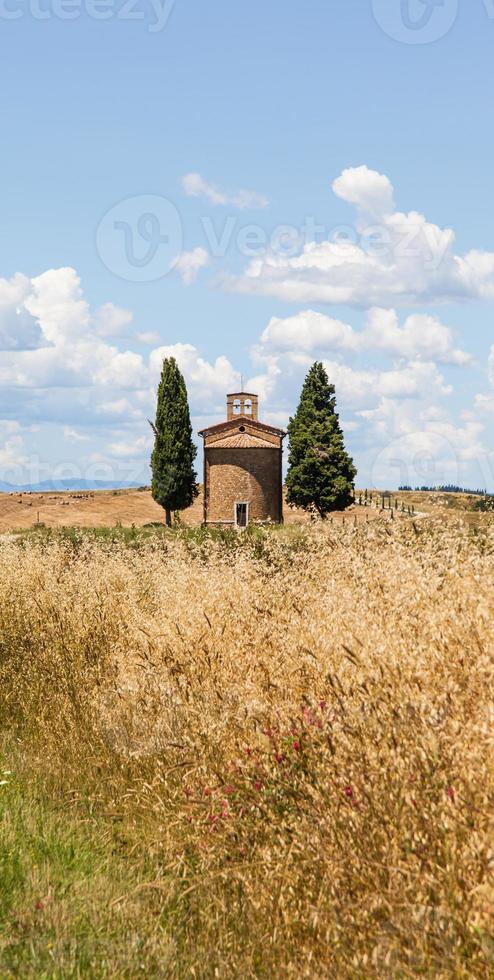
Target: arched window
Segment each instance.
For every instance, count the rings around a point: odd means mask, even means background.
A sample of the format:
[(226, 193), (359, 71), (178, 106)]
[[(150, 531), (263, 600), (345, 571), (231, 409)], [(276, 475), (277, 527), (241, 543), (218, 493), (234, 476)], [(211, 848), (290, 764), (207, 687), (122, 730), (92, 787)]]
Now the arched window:
[(252, 415), (252, 400), (247, 398), (244, 402), (244, 414), (247, 415)]
[(233, 404), (233, 414), (238, 415), (241, 413), (241, 403), (240, 399), (234, 399)]

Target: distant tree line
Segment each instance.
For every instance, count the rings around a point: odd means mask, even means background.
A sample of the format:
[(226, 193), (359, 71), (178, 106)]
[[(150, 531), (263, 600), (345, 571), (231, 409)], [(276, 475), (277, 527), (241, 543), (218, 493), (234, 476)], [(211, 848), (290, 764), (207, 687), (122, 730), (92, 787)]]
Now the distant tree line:
[(414, 488), (407, 485), (402, 485), (398, 489), (403, 492), (410, 492), (414, 490), (417, 492), (432, 492), (455, 493), (468, 494), (487, 497), (488, 493), (486, 489), (477, 489), (473, 490), (454, 485), (426, 486), (418, 486)]

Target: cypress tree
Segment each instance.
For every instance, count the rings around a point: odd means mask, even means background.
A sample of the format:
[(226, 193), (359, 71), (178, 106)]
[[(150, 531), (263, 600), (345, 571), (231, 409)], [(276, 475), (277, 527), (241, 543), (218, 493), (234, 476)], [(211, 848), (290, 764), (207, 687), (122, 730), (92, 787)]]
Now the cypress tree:
[(185, 382), (174, 357), (164, 359), (160, 382), (158, 387), (156, 417), (155, 424), (151, 423), (155, 436), (155, 442), (151, 459), (152, 481), (152, 495), (155, 501), (165, 509), (167, 526), (171, 525), (171, 512), (188, 508), (198, 494), (193, 464), (197, 451), (192, 439), (192, 430)]
[(286, 480), (287, 503), (319, 514), (324, 519), (332, 510), (341, 510), (348, 506), (352, 500), (356, 470), (353, 461), (344, 448), (343, 435), (336, 410), (335, 386), (329, 383), (327, 374), (321, 362), (316, 362), (309, 371), (303, 386), (299, 405), (295, 415), (288, 424), (289, 444), (289, 468)]

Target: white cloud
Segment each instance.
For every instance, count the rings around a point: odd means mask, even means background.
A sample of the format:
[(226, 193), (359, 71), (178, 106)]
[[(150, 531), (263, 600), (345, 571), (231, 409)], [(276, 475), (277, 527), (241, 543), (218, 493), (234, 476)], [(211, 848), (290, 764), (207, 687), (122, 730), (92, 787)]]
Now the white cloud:
[(103, 337), (118, 337), (128, 335), (133, 316), (131, 312), (117, 306), (111, 302), (107, 302), (100, 307), (96, 312), (95, 319), (96, 332)]
[(132, 441), (119, 441), (110, 443), (108, 447), (109, 455), (116, 458), (125, 459), (139, 459), (144, 455), (150, 453), (153, 444), (153, 440), (152, 436), (141, 436)]
[(452, 331), (435, 317), (418, 314), (408, 316), (400, 328), (396, 311), (376, 308), (369, 311), (365, 328), (358, 332), (351, 325), (311, 310), (307, 310), (288, 318), (272, 318), (261, 335), (260, 343), (266, 350), (275, 351), (307, 352), (332, 350), (353, 352), (379, 350), (391, 355), (412, 359), (418, 358), (463, 366), (472, 363), (473, 358), (466, 352), (454, 347)]
[[(28, 392), (45, 392), (43, 400), (53, 414), (57, 413), (68, 430), (74, 431), (72, 408), (75, 395), (67, 395), (67, 388), (79, 392), (86, 390), (85, 410), (87, 417), (97, 420), (120, 418), (127, 423), (138, 424), (153, 407), (155, 392), (164, 356), (175, 356), (183, 372), (195, 403), (194, 407), (210, 408), (210, 402), (221, 394), (221, 402), (227, 388), (238, 386), (239, 375), (225, 356), (220, 356), (210, 363), (192, 344), (161, 345), (153, 348), (147, 357), (109, 343), (97, 334), (101, 320), (101, 308), (97, 315), (92, 315), (75, 270), (66, 268), (46, 272), (32, 280), (23, 277), (10, 286), (14, 301), (20, 301), (16, 290), (22, 288), (24, 308), (37, 317), (41, 346), (34, 350), (6, 351), (0, 363), (0, 382), (10, 393), (6, 403), (12, 398), (12, 392), (23, 391), (24, 406), (31, 405), (38, 418), (44, 407), (38, 397), (34, 402)], [(122, 324), (131, 316), (120, 316), (120, 310), (112, 304), (105, 304), (106, 318)], [(156, 339), (153, 333), (146, 338), (151, 341)], [(61, 392), (60, 398), (55, 398), (56, 392)]]
[(100, 348), (100, 365), (95, 368), (93, 375), (94, 381), (101, 386), (128, 389), (136, 389), (144, 387), (148, 381), (148, 373), (147, 368), (141, 355), (130, 351), (119, 352), (116, 348), (107, 347), (106, 349)]
[(225, 356), (220, 356), (212, 363), (205, 360), (194, 345), (178, 343), (173, 345), (162, 346), (152, 351), (149, 360), (151, 378), (154, 384), (158, 382), (164, 358), (169, 357), (175, 357), (188, 385), (194, 400), (200, 399), (204, 402), (219, 395), (224, 395), (227, 391), (237, 386), (239, 382), (239, 375)]
[(454, 252), (455, 236), (453, 230), (440, 228), (415, 211), (404, 213), (393, 211), (393, 188), (388, 178), (365, 167), (347, 169), (333, 184), (334, 192), (357, 209), (354, 225), (344, 236), (334, 235), (321, 242), (307, 241), (298, 254), (290, 256), (271, 251), (252, 259), (242, 275), (223, 280), (225, 287), (237, 292), (274, 296), (286, 302), (344, 304), (363, 307), (409, 305), (494, 298), (494, 252), (471, 251), (462, 256)]
[(349, 203), (353, 204), (361, 211), (368, 215), (381, 216), (391, 214), (394, 209), (394, 193), (392, 184), (388, 177), (371, 170), (365, 166), (345, 169), (339, 177), (332, 183), (332, 188), (335, 195)]
[(137, 340), (147, 346), (151, 346), (159, 344), (161, 338), (159, 333), (156, 331), (144, 331), (137, 334)]
[(362, 336), (362, 346), (367, 349), (380, 349), (387, 353), (409, 358), (421, 357), (425, 359), (464, 366), (472, 363), (473, 359), (470, 354), (454, 347), (452, 331), (437, 318), (429, 315), (413, 314), (406, 318), (402, 327), (400, 328), (396, 311), (375, 308), (369, 311), (366, 327)]
[(0, 466), (3, 471), (10, 470), (17, 470), (28, 464), (29, 460), (25, 452), (24, 440), (22, 434), (22, 427), (17, 421), (0, 419)]
[(41, 331), (35, 319), (25, 307), (24, 302), (30, 291), (30, 280), (19, 272), (9, 280), (0, 278), (0, 351), (36, 349), (42, 341)]
[[(31, 319), (39, 333), (37, 348), (4, 350), (0, 363), (0, 415), (16, 416), (24, 424), (0, 428), (0, 463), (6, 480), (5, 469), (19, 468), (43, 454), (43, 440), (53, 446), (53, 458), (60, 463), (57, 453), (74, 454), (77, 467), (108, 463), (111, 471), (135, 472), (134, 460), (145, 470), (149, 456), (151, 434), (146, 419), (153, 417), (157, 385), (164, 356), (175, 356), (184, 374), (196, 429), (199, 417), (208, 422), (224, 418), (226, 392), (240, 385), (239, 372), (224, 354), (209, 360), (191, 343), (157, 344), (144, 355), (126, 348), (125, 343), (111, 343), (98, 333), (98, 314), (92, 313), (74, 269), (50, 270), (33, 280), (18, 276), (3, 285), (4, 309), (16, 308)], [(442, 364), (472, 368), (471, 357), (455, 343), (452, 331), (436, 317), (414, 314), (400, 321), (395, 311), (376, 307), (370, 311), (359, 328), (309, 309), (290, 317), (270, 319), (251, 352), (252, 375), (245, 384), (260, 394), (262, 417), (283, 427), (294, 410), (306, 370), (315, 359), (323, 359), (336, 391), (351, 451), (356, 454), (360, 468), (370, 474), (374, 459), (387, 468), (388, 485), (395, 485), (392, 460), (412, 457), (414, 479), (399, 482), (446, 482), (433, 476), (434, 460), (440, 459), (443, 477), (478, 470), (478, 461), (489, 466), (490, 427), (483, 428), (481, 412), (494, 411), (492, 393), (478, 395), (473, 413), (465, 413), (466, 405), (452, 398), (451, 373), (443, 373)], [(28, 434), (25, 421), (41, 422), (41, 432)], [(494, 385), (494, 348), (489, 359), (491, 381)], [(477, 484), (490, 485), (493, 479), (469, 477)], [(119, 308), (106, 304), (110, 316)]]
[(447, 385), (434, 364), (420, 361), (414, 361), (397, 368), (389, 370), (356, 370), (339, 362), (325, 360), (324, 362), (329, 378), (336, 386), (337, 393), (346, 406), (356, 409), (361, 405), (371, 403), (380, 398), (411, 399), (432, 395), (438, 397), (450, 395), (452, 391), (451, 386)]
[(185, 285), (190, 285), (195, 281), (200, 270), (210, 264), (210, 258), (208, 252), (203, 247), (198, 247), (190, 251), (184, 251), (174, 259), (173, 266), (175, 270), (181, 277)]
[(269, 201), (265, 196), (254, 191), (242, 190), (231, 192), (226, 192), (206, 180), (199, 173), (190, 173), (182, 176), (182, 185), (187, 196), (196, 197), (204, 197), (214, 205), (231, 206), (239, 210), (252, 209), (262, 209), (268, 206)]
[(475, 397), (475, 406), (477, 410), (485, 414), (490, 414), (494, 415), (494, 395), (487, 394), (477, 394)]
[(311, 351), (317, 349), (357, 350), (359, 339), (351, 326), (310, 309), (299, 314), (285, 318), (272, 318), (263, 332), (260, 339), (261, 344), (268, 348), (278, 350), (294, 350)]
[(31, 291), (25, 300), (25, 307), (37, 320), (46, 341), (53, 344), (75, 340), (88, 331), (90, 321), (89, 306), (83, 298), (79, 277), (73, 268), (50, 269), (31, 280)]
[(103, 402), (98, 405), (96, 410), (98, 414), (108, 419), (127, 419), (134, 420), (143, 418), (143, 412), (139, 409), (127, 398), (124, 397), (113, 401)]
[[(492, 482), (489, 476), (482, 478), (479, 467), (486, 469), (488, 454), (483, 426), (475, 416), (458, 425), (452, 419), (457, 404), (452, 398), (453, 388), (435, 362), (471, 367), (471, 359), (454, 346), (451, 331), (434, 318), (421, 320), (407, 317), (400, 327), (395, 311), (372, 310), (360, 331), (311, 311), (287, 319), (272, 319), (251, 352), (261, 371), (255, 381), (257, 388), (263, 383), (272, 414), (283, 427), (293, 412), (304, 376), (314, 359), (322, 359), (331, 382), (335, 384), (338, 407), (345, 420), (344, 429), (350, 449), (354, 453), (364, 481), (377, 486), (396, 486), (400, 483), (423, 484), (472, 481), (476, 485)], [(373, 364), (372, 353), (391, 359), (390, 366), (378, 367)]]
[(84, 442), (89, 441), (90, 436), (78, 432), (74, 429), (68, 426), (64, 426), (63, 431), (64, 438), (69, 441), (76, 442)]

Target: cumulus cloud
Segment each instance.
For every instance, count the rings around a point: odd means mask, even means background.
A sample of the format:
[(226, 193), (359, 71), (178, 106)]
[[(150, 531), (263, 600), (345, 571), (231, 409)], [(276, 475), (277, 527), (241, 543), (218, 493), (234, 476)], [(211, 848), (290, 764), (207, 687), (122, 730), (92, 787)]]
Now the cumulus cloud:
[(127, 336), (133, 317), (131, 312), (117, 306), (111, 302), (107, 302), (100, 307), (96, 312), (95, 321), (96, 332), (103, 337), (116, 337)]
[[(153, 348), (146, 357), (132, 350), (123, 350), (99, 336), (102, 317), (107, 323), (113, 319), (113, 329), (129, 321), (129, 315), (109, 302), (93, 316), (83, 294), (79, 277), (73, 269), (65, 268), (46, 272), (30, 281), (26, 276), (13, 285), (22, 290), (22, 311), (27, 310), (34, 319), (40, 336), (40, 346), (32, 350), (9, 350), (3, 355), (0, 365), (0, 383), (12, 393), (18, 391), (32, 392), (47, 391), (46, 399), (53, 405), (53, 393), (61, 389), (91, 390), (94, 394), (86, 408), (88, 416), (112, 417), (120, 414), (136, 418), (152, 405), (154, 388), (159, 377), (164, 356), (175, 356), (196, 398), (206, 403), (211, 396), (238, 382), (238, 375), (226, 357), (220, 356), (212, 363), (203, 358), (197, 348), (189, 344), (164, 345)], [(70, 414), (72, 399), (65, 393), (58, 410)], [(41, 409), (39, 400), (32, 403), (38, 416)], [(14, 288), (16, 303), (21, 301)], [(156, 340), (152, 333), (147, 340)], [(29, 396), (24, 395), (25, 405)]]
[(437, 397), (451, 395), (453, 388), (447, 384), (435, 365), (429, 362), (413, 361), (405, 365), (387, 370), (357, 370), (339, 362), (325, 360), (324, 364), (331, 380), (336, 386), (340, 396), (346, 405), (355, 409), (363, 403), (368, 404), (379, 397), (399, 399), (414, 399), (432, 393)]
[[(489, 468), (494, 460), (489, 448), (490, 440), (482, 421), (473, 412), (459, 424), (454, 419), (458, 406), (452, 397), (454, 388), (440, 366), (472, 368), (474, 363), (470, 355), (456, 347), (452, 332), (436, 318), (413, 315), (400, 323), (395, 310), (370, 310), (361, 330), (356, 330), (349, 324), (310, 311), (286, 318), (272, 318), (251, 352), (260, 370), (255, 383), (264, 383), (270, 404), (278, 407), (278, 424), (286, 425), (307, 370), (316, 358), (323, 361), (331, 382), (335, 384), (339, 411), (345, 420), (344, 430), (351, 450), (355, 455), (363, 481), (372, 486), (391, 487), (404, 483), (435, 485), (448, 482), (490, 485), (493, 474)], [(377, 367), (385, 359), (392, 363)]]
[(350, 325), (311, 310), (307, 310), (291, 317), (283, 318), (273, 317), (261, 335), (260, 341), (265, 347), (276, 350), (289, 350), (312, 351), (318, 349), (326, 350), (330, 349), (351, 350), (357, 350), (359, 343), (359, 337)]
[(25, 300), (30, 292), (30, 281), (28, 277), (18, 273), (9, 280), (0, 278), (0, 351), (36, 349), (42, 342), (42, 336), (40, 328), (35, 319), (25, 306)]
[(210, 258), (208, 252), (203, 247), (198, 247), (190, 251), (184, 251), (174, 259), (173, 266), (175, 270), (181, 277), (185, 285), (190, 285), (195, 281), (200, 270), (205, 267), (210, 263)]
[(362, 348), (367, 349), (379, 349), (389, 354), (407, 358), (420, 357), (424, 359), (463, 366), (471, 364), (474, 358), (469, 353), (454, 346), (453, 332), (436, 317), (422, 314), (413, 314), (407, 317), (402, 326), (399, 325), (398, 316), (395, 310), (375, 308), (369, 312), (366, 326), (362, 334)]
[(198, 173), (190, 173), (182, 176), (182, 186), (188, 197), (204, 197), (214, 205), (230, 206), (239, 210), (254, 209), (265, 209), (270, 201), (263, 195), (255, 191), (243, 190), (227, 192), (207, 181)]
[[(0, 476), (40, 455), (40, 441), (58, 433), (67, 453), (75, 454), (77, 466), (106, 465), (122, 479), (134, 479), (138, 460), (142, 482), (148, 462), (151, 436), (146, 419), (152, 417), (163, 357), (174, 356), (185, 376), (195, 427), (224, 418), (225, 394), (240, 384), (239, 372), (225, 354), (209, 359), (192, 343), (155, 343), (157, 336), (149, 335), (150, 349), (142, 354), (101, 334), (102, 319), (124, 333), (131, 321), (109, 302), (93, 313), (83, 293), (79, 278), (73, 269), (49, 270), (36, 278), (16, 277), (3, 286), (4, 309), (18, 309), (36, 328), (37, 347), (4, 350), (0, 362), (0, 416), (23, 420), (0, 427)], [(388, 485), (396, 485), (392, 461), (413, 452), (413, 474), (399, 482), (447, 482), (432, 476), (431, 459), (445, 460), (441, 473), (453, 475), (454, 466), (473, 472), (480, 459), (489, 464), (487, 412), (494, 411), (491, 392), (478, 397), (474, 413), (461, 415), (452, 396), (451, 367), (473, 368), (470, 356), (456, 344), (452, 331), (436, 317), (414, 314), (401, 320), (394, 309), (371, 308), (359, 329), (348, 323), (308, 309), (291, 317), (270, 319), (251, 351), (252, 375), (245, 384), (261, 396), (263, 418), (283, 427), (294, 410), (305, 374), (315, 358), (323, 360), (336, 390), (351, 451), (355, 453), (360, 467), (369, 474), (377, 458), (382, 473), (387, 466)], [(41, 433), (30, 433), (24, 422), (41, 422)], [(494, 348), (489, 357), (490, 378), (494, 386)], [(428, 466), (429, 480), (419, 474)], [(488, 476), (477, 484), (492, 482)]]
[(306, 241), (297, 254), (288, 256), (272, 250), (252, 259), (242, 275), (224, 279), (225, 287), (233, 291), (273, 296), (287, 302), (344, 304), (358, 307), (412, 305), (494, 298), (494, 252), (472, 250), (464, 255), (455, 254), (455, 233), (431, 223), (417, 211), (405, 213), (394, 210), (393, 187), (387, 177), (364, 166), (345, 170), (332, 184), (336, 195), (356, 209), (353, 226), (321, 242)]
[(356, 352), (380, 350), (390, 355), (411, 359), (418, 358), (463, 366), (471, 364), (473, 359), (469, 353), (455, 347), (452, 331), (437, 318), (429, 315), (414, 314), (406, 318), (400, 327), (397, 311), (375, 308), (369, 311), (364, 329), (358, 332), (351, 325), (311, 310), (307, 310), (293, 316), (284, 318), (272, 318), (261, 335), (260, 343), (266, 350), (279, 351), (283, 350), (309, 352), (326, 350)]
[(333, 181), (332, 188), (336, 196), (349, 203), (353, 204), (364, 214), (379, 217), (393, 213), (394, 207), (394, 192), (392, 184), (388, 177), (370, 169), (366, 165), (358, 167), (345, 169), (340, 176)]
[(190, 388), (192, 396), (195, 400), (200, 396), (206, 403), (208, 399), (225, 394), (227, 390), (237, 387), (239, 382), (239, 375), (225, 356), (220, 356), (212, 363), (202, 357), (196, 347), (190, 344), (177, 343), (172, 345), (162, 346), (152, 351), (149, 360), (149, 365), (152, 382), (156, 384), (159, 378), (163, 361), (165, 357), (174, 357), (183, 373)]
[(27, 464), (28, 458), (25, 453), (24, 439), (22, 433), (22, 426), (17, 421), (11, 420), (0, 419), (0, 466), (3, 471), (7, 470), (16, 469)]
[(361, 460), (369, 475), (372, 486), (424, 485), (431, 486), (443, 485), (447, 483), (460, 484), (470, 481), (475, 485), (489, 483), (492, 476), (492, 452), (486, 447), (485, 426), (475, 417), (458, 425), (437, 405), (427, 403), (426, 395), (417, 411), (417, 405), (411, 402), (398, 403), (395, 399), (383, 397), (374, 409), (358, 413), (365, 423), (362, 439)]
[(75, 340), (88, 331), (90, 320), (89, 306), (83, 297), (79, 277), (73, 268), (62, 268), (49, 270), (31, 280), (31, 290), (24, 302), (26, 309), (37, 320), (46, 341), (55, 345)]

